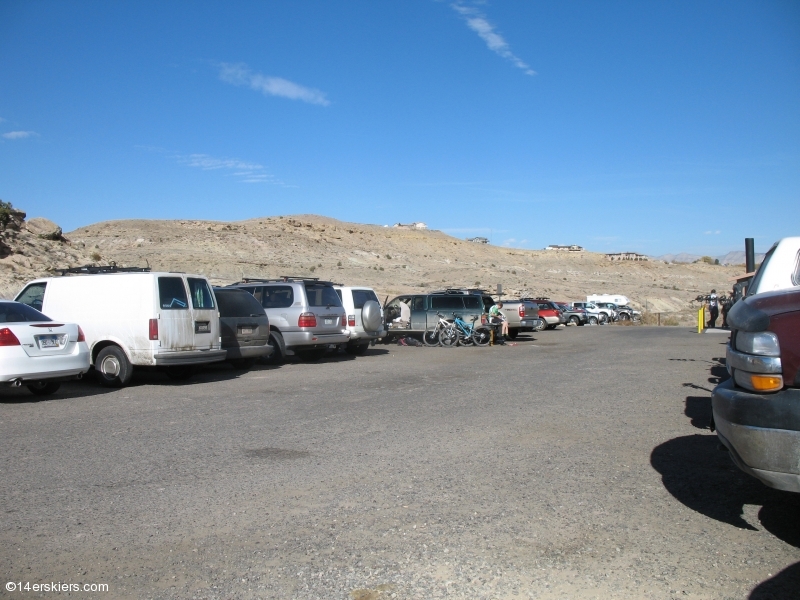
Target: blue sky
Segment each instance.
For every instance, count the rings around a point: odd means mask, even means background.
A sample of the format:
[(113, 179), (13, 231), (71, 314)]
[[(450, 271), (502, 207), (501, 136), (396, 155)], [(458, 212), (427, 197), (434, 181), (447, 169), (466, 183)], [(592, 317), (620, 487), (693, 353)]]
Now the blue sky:
[(528, 248), (575, 243), (596, 251), (683, 252), (716, 255), (743, 248), (743, 237), (755, 237), (759, 252), (781, 237), (800, 234), (800, 3), (791, 1), (655, 2), (411, 1), (183, 2), (1, 1), (0, 11), (0, 197), (33, 215), (51, 218), (67, 230), (102, 220), (129, 218), (187, 218), (233, 220), (272, 215), (314, 213), (357, 222), (383, 224), (418, 221), (460, 237), (484, 235), (497, 244)]

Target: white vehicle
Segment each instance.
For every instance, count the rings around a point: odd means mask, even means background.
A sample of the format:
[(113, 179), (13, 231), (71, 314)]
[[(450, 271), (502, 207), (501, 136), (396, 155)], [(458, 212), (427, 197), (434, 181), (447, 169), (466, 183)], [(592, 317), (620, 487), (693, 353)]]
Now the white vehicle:
[(11, 301), (0, 301), (0, 381), (18, 387), (25, 384), (31, 392), (37, 395), (47, 395), (58, 391), (61, 381), (80, 378), (90, 369), (89, 350), (80, 326), (73, 323), (55, 322), (40, 312), (24, 304)]
[(334, 285), (334, 289), (341, 300), (347, 316), (347, 328), (350, 333), (350, 339), (346, 347), (347, 352), (353, 354), (363, 354), (367, 349), (372, 341), (380, 339), (386, 334), (383, 311), (377, 296), (373, 289), (368, 287), (357, 287)]
[(587, 296), (587, 302), (594, 303), (612, 303), (618, 306), (629, 305), (629, 298), (623, 295), (609, 294), (595, 294)]
[(126, 385), (131, 379), (133, 366), (160, 366), (172, 378), (183, 378), (190, 374), (193, 365), (222, 361), (226, 358), (226, 351), (221, 349), (219, 315), (214, 296), (208, 281), (203, 276), (178, 273), (150, 272), (146, 269), (129, 270), (96, 267), (73, 269), (68, 271), (92, 274), (38, 279), (27, 284), (16, 300), (43, 312), (56, 319), (79, 323), (83, 329), (90, 352), (91, 361), (103, 385), (117, 387)]
[(768, 292), (789, 289), (800, 286), (800, 237), (786, 237), (775, 243), (765, 255), (761, 265), (754, 276), (747, 290), (747, 296)]
[(610, 309), (598, 307), (594, 302), (572, 302), (568, 304), (573, 308), (583, 308), (588, 314), (588, 321), (589, 325), (606, 324), (614, 319), (610, 316)]

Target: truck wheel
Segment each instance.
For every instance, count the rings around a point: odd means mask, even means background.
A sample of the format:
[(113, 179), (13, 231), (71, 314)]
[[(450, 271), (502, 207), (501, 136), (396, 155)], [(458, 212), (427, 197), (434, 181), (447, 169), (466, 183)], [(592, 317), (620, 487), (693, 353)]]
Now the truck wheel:
[(42, 396), (49, 395), (55, 393), (60, 388), (61, 384), (60, 382), (36, 381), (27, 385), (27, 387), (33, 395)]
[(508, 331), (507, 338), (511, 340), (515, 340), (518, 337), (519, 331), (518, 329), (509, 329)]
[(587, 323), (590, 325), (596, 325), (598, 324), (598, 320), (596, 316), (592, 315), (588, 317)]
[(276, 331), (270, 332), (269, 342), (274, 349), (272, 354), (264, 360), (266, 364), (273, 365), (277, 365), (281, 364), (285, 361), (286, 353), (285, 343), (280, 332)]
[(576, 326), (580, 325), (580, 319), (578, 316), (574, 315), (572, 315), (569, 320), (570, 323)]
[(131, 380), (133, 369), (124, 351), (119, 346), (111, 345), (100, 350), (95, 360), (95, 370), (102, 386), (109, 387), (122, 387), (128, 384)]

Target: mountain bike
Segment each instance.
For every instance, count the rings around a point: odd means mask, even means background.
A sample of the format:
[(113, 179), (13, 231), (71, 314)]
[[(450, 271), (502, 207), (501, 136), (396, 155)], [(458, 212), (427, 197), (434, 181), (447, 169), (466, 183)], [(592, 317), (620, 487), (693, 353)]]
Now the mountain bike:
[(462, 319), (460, 315), (453, 313), (454, 321), (447, 327), (443, 328), (440, 334), (440, 342), (443, 346), (466, 345), (487, 346), (491, 340), (491, 328), (487, 326), (474, 324), (480, 317), (473, 317), (472, 323), (468, 323)]
[(422, 340), (426, 346), (433, 347), (440, 345), (442, 331), (448, 328), (452, 325), (442, 314), (437, 312), (439, 318), (437, 324), (429, 328), (423, 333)]

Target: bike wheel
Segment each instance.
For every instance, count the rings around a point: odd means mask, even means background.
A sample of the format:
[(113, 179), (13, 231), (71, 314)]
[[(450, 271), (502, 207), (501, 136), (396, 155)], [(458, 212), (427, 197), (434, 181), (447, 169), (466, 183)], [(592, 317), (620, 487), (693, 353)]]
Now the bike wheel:
[(477, 326), (473, 331), (471, 336), (473, 343), (477, 346), (481, 347), (488, 346), (491, 340), (491, 328), (484, 326)]
[(439, 336), (440, 342), (443, 347), (454, 347), (458, 344), (459, 338), (459, 332), (456, 327), (451, 325), (442, 329)]
[(438, 327), (432, 327), (423, 332), (422, 340), (425, 346), (431, 347), (435, 347), (440, 345), (440, 331)]

